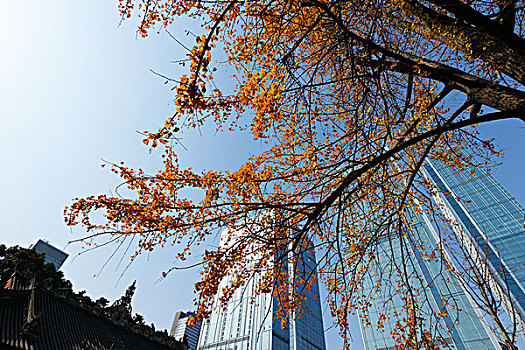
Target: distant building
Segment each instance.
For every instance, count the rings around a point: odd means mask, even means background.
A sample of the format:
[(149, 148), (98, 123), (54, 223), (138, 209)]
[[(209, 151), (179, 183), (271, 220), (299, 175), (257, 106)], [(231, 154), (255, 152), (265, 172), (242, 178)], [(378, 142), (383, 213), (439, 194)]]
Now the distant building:
[(67, 258), (68, 254), (61, 250), (53, 246), (47, 242), (43, 240), (39, 239), (36, 243), (29, 247), (40, 253), (45, 253), (45, 263), (53, 263), (58, 271), (62, 265)]
[(201, 323), (200, 322), (190, 327), (187, 323), (190, 315), (195, 317), (195, 314), (191, 312), (186, 312), (178, 311), (175, 315), (170, 334), (172, 336), (177, 340), (182, 341), (187, 340), (188, 348), (190, 350), (196, 350), (201, 327)]

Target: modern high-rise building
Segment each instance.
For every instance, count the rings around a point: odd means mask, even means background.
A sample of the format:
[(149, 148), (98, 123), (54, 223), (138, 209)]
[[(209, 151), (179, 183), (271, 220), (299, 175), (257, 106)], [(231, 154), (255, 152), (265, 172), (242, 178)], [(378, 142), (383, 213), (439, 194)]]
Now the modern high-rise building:
[[(484, 167), (474, 164), (464, 171), (458, 172), (444, 164), (429, 160), (423, 168), (423, 175), (440, 189), (434, 195), (434, 199), (450, 222), (457, 241), (473, 259), (476, 269), (490, 269), (491, 287), (500, 288), (505, 293), (496, 293), (507, 313), (516, 315), (517, 331), (525, 338), (525, 301), (525, 237), (524, 222), (525, 210)], [(444, 251), (445, 261), (425, 258), (420, 254), (422, 247), (429, 252), (441, 246), (442, 239), (425, 215), (408, 212), (414, 225), (402, 242), (412, 264), (405, 264), (406, 274), (410, 276), (408, 282), (417, 292), (419, 300), (423, 300), (421, 323), (422, 328), (431, 329), (438, 339), (455, 349), (500, 349), (498, 342), (477, 305), (456, 276), (444, 267), (448, 264), (453, 266), (452, 251)], [(395, 330), (397, 320), (407, 318), (406, 311), (401, 311), (406, 304), (398, 290), (399, 286), (395, 276), (390, 279), (383, 276), (382, 283), (379, 287), (374, 283), (377, 279), (372, 270), (370, 279), (364, 282), (364, 292), (376, 298), (371, 298), (370, 318), (366, 320), (368, 327), (363, 327), (363, 337), (366, 349), (394, 349), (395, 342), (391, 333)], [(395, 269), (395, 260), (400, 258), (401, 239), (391, 237), (378, 245), (378, 251), (375, 274)], [(441, 314), (439, 323), (432, 315), (437, 309)]]
[[(431, 254), (438, 246), (438, 236), (428, 219), (423, 215), (407, 212), (412, 222), (412, 226), (403, 241), (403, 248), (399, 236), (391, 236), (379, 243), (377, 247), (378, 252), (373, 262), (369, 263), (370, 275), (363, 283), (363, 294), (370, 305), (367, 319), (360, 318), (369, 325), (361, 327), (366, 350), (394, 350), (397, 342), (393, 333), (399, 332), (409, 339), (408, 330), (401, 330), (396, 324), (399, 320), (408, 319), (407, 311), (408, 293), (399, 285), (410, 284), (418, 309), (418, 319), (417, 339), (422, 339), (422, 331), (428, 331), (441, 347), (462, 350), (495, 350), (501, 348), (485, 322), (481, 313), (475, 306), (454, 275), (447, 270), (439, 259), (430, 259), (424, 254)], [(396, 272), (405, 268), (403, 275), (408, 276), (408, 282), (401, 281), (401, 275)], [(382, 281), (378, 287), (378, 280)]]
[[(305, 314), (290, 321), (283, 327), (280, 320), (275, 316), (279, 306), (279, 301), (270, 292), (257, 294), (255, 292), (263, 274), (256, 274), (244, 287), (237, 289), (227, 305), (221, 304), (219, 300), (222, 292), (218, 293), (214, 300), (214, 311), (211, 315), (209, 321), (204, 323), (202, 327), (198, 345), (199, 350), (326, 350), (318, 286), (317, 282), (308, 290), (304, 289), (303, 306)], [(294, 288), (301, 288), (301, 275), (316, 278), (316, 263), (312, 245), (306, 250), (299, 262), (293, 268), (291, 263), (286, 262), (282, 265), (295, 280)], [(242, 237), (243, 231), (224, 230), (221, 236), (221, 245), (226, 244), (225, 235)], [(220, 290), (230, 282), (233, 276), (228, 276), (221, 281)]]
[(68, 257), (68, 254), (61, 250), (53, 246), (46, 241), (39, 239), (36, 243), (30, 246), (31, 249), (33, 249), (39, 253), (45, 253), (45, 263), (53, 263), (58, 271), (62, 265)]
[(303, 247), (303, 251), (301, 255), (301, 259), (295, 263), (293, 267), (294, 287), (295, 291), (302, 291), (302, 297), (303, 301), (302, 308), (305, 312), (301, 317), (297, 317), (291, 322), (290, 343), (290, 350), (318, 350), (326, 348), (324, 334), (321, 305), (319, 297), (319, 286), (317, 282), (309, 289), (302, 280), (312, 275), (317, 280), (316, 263), (314, 248), (312, 242), (308, 240), (308, 244)]
[(178, 311), (175, 315), (170, 334), (172, 336), (177, 340), (185, 342), (188, 344), (188, 350), (196, 350), (201, 327), (201, 323), (199, 322), (192, 326), (189, 326), (188, 323), (189, 316), (195, 316), (195, 314), (191, 312), (186, 312)]
[(483, 166), (475, 165), (464, 171), (458, 172), (443, 164), (433, 161), (428, 161), (424, 169), (426, 176), (434, 181), (441, 190), (436, 196), (436, 201), (441, 204), (444, 211), (449, 219), (457, 223), (453, 228), (457, 235), (467, 242), (471, 242), (471, 252), (480, 256), (488, 264), (496, 283), (504, 290), (502, 303), (508, 314), (517, 314), (518, 332), (525, 338), (525, 230), (524, 225), (525, 209)]

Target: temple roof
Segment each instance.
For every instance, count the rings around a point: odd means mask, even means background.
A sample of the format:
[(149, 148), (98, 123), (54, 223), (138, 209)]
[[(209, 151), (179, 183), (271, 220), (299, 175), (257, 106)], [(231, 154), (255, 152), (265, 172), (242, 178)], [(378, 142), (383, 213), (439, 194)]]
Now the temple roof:
[(75, 299), (50, 290), (29, 287), (21, 289), (0, 289), (0, 344), (2, 348), (13, 349), (42, 350), (68, 350), (72, 349), (85, 350), (112, 350), (121, 349), (140, 350), (144, 349), (155, 350), (186, 350), (188, 346), (169, 337), (159, 336), (159, 332), (153, 332), (129, 324), (102, 311), (82, 304), (82, 300)]

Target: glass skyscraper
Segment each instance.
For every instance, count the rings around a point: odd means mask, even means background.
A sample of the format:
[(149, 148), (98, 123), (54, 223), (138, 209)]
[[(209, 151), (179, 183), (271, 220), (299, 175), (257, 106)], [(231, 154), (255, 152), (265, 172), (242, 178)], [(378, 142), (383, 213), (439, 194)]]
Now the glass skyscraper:
[[(370, 305), (367, 319), (360, 315), (363, 322), (362, 331), (365, 348), (371, 350), (389, 350), (396, 349), (394, 335), (397, 330), (405, 335), (409, 332), (400, 330), (397, 321), (408, 318), (406, 305), (407, 301), (402, 299), (407, 296), (406, 291), (400, 289), (400, 278), (395, 271), (403, 265), (418, 307), (418, 329), (417, 340), (422, 338), (421, 331), (428, 331), (440, 347), (462, 350), (475, 350), (500, 349), (497, 341), (492, 335), (482, 316), (473, 304), (454, 275), (446, 270), (440, 260), (427, 258), (424, 253), (430, 254), (437, 246), (437, 234), (426, 217), (412, 212), (406, 212), (412, 223), (409, 232), (403, 239), (404, 249), (399, 236), (391, 236), (376, 245), (378, 253), (370, 264), (370, 276), (363, 283), (363, 295)], [(400, 262), (404, 250), (404, 262)], [(381, 281), (378, 287), (377, 280)]]
[(36, 243), (29, 247), (40, 253), (45, 253), (45, 263), (54, 263), (56, 270), (60, 269), (60, 268), (67, 258), (68, 254), (61, 250), (53, 246), (46, 241), (39, 239)]
[(442, 191), (437, 197), (437, 201), (443, 204), (444, 210), (448, 218), (460, 224), (454, 227), (458, 236), (467, 237), (473, 246), (472, 250), (485, 257), (490, 269), (495, 277), (495, 283), (499, 284), (504, 291), (508, 291), (510, 295), (509, 300), (502, 300), (502, 304), (506, 309), (507, 313), (512, 314), (512, 306), (517, 315), (518, 331), (525, 339), (525, 237), (524, 222), (525, 210), (507, 190), (484, 168), (478, 165), (461, 172), (457, 172), (447, 166), (430, 160), (424, 168), (427, 177), (433, 180)]
[(188, 344), (188, 350), (196, 350), (200, 332), (201, 327), (201, 323), (199, 322), (194, 325), (190, 327), (188, 323), (189, 316), (195, 316), (195, 314), (191, 312), (186, 312), (178, 311), (175, 315), (170, 334), (172, 336), (177, 340), (185, 342)]
[(312, 350), (325, 349), (325, 341), (321, 306), (319, 298), (319, 287), (317, 282), (310, 288), (300, 281), (304, 278), (308, 278), (312, 276), (317, 279), (315, 254), (313, 244), (309, 241), (307, 246), (299, 249), (304, 249), (301, 255), (301, 259), (295, 263), (293, 267), (294, 285), (295, 290), (302, 292), (302, 298), (304, 302), (301, 309), (306, 313), (292, 321), (290, 336), (291, 340), (290, 350)]
[[(303, 306), (306, 312), (295, 320), (291, 319), (289, 323), (282, 328), (281, 321), (275, 316), (279, 306), (278, 300), (273, 296), (271, 292), (256, 294), (255, 289), (262, 277), (256, 274), (244, 287), (237, 289), (227, 305), (220, 304), (219, 299), (221, 294), (216, 295), (214, 301), (214, 309), (209, 320), (202, 325), (198, 345), (198, 350), (325, 350), (324, 333), (319, 296), (319, 288), (317, 282), (309, 290), (305, 290)], [(292, 267), (292, 263), (285, 262), (283, 266), (295, 280), (294, 288), (301, 288), (301, 275), (316, 278), (316, 270), (315, 255), (312, 249), (307, 249), (299, 263)], [(230, 282), (231, 277), (227, 277), (221, 281), (220, 290)], [(242, 236), (242, 231), (235, 231), (233, 235)], [(233, 231), (224, 230), (222, 236), (229, 234)]]
[[(524, 222), (525, 210), (487, 170), (474, 162), (464, 171), (458, 172), (446, 165), (429, 159), (422, 170), (424, 176), (435, 184), (441, 190), (433, 193), (434, 199), (450, 222), (454, 237), (473, 258), (476, 267), (489, 270), (493, 280), (488, 282), (492, 289), (501, 288), (505, 293), (496, 293), (508, 315), (517, 315), (517, 331), (525, 338), (525, 235)], [(407, 211), (413, 226), (403, 242), (413, 264), (406, 271), (410, 284), (426, 302), (421, 311), (424, 328), (433, 327), (438, 339), (455, 349), (501, 349), (483, 316), (471, 297), (463, 288), (456, 276), (442, 266), (454, 264), (450, 256), (453, 252), (444, 252), (445, 261), (429, 259), (419, 253), (424, 246), (427, 252), (434, 250), (442, 240), (426, 216)], [(372, 269), (370, 278), (364, 282), (364, 293), (376, 297), (371, 299), (370, 317), (364, 321), (369, 326), (362, 329), (366, 349), (394, 349), (394, 340), (391, 333), (396, 327), (395, 321), (407, 316), (403, 308), (406, 302), (396, 292), (399, 287), (395, 278), (383, 278), (381, 287), (373, 283), (378, 271), (392, 270), (393, 261), (400, 256), (401, 242), (399, 238), (391, 238), (379, 244), (375, 273)], [(443, 310), (440, 322), (432, 321), (432, 310)], [(389, 306), (386, 317), (378, 315), (385, 313), (385, 306)], [(442, 303), (447, 299), (453, 303)]]

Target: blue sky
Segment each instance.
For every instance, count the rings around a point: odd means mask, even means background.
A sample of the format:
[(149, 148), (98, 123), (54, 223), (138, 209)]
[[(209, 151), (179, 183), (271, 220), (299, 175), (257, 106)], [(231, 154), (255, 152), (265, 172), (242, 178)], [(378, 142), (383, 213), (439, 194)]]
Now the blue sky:
[[(124, 272), (130, 255), (119, 253), (102, 269), (113, 248), (102, 249), (78, 256), (81, 244), (67, 245), (67, 241), (81, 237), (82, 231), (71, 231), (63, 222), (63, 209), (73, 198), (113, 191), (119, 180), (106, 168), (101, 169), (102, 159), (116, 162), (124, 161), (129, 165), (152, 172), (162, 164), (158, 152), (149, 153), (137, 131), (155, 130), (172, 111), (170, 87), (148, 70), (152, 69), (172, 77), (180, 76), (183, 68), (169, 62), (184, 57), (184, 50), (163, 32), (145, 39), (137, 39), (135, 35), (136, 22), (124, 22), (120, 27), (116, 1), (98, 0), (35, 0), (31, 1), (4, 1), (0, 6), (0, 42), (2, 53), (0, 57), (0, 165), (0, 192), (1, 244), (27, 246), (39, 238), (46, 238), (59, 248), (65, 248), (71, 256), (62, 269), (78, 291), (86, 289), (90, 297), (116, 299), (135, 278), (139, 281), (133, 311), (143, 314), (148, 323), (154, 322), (158, 328), (169, 328), (175, 311), (192, 309), (193, 283), (198, 276), (195, 270), (179, 271), (163, 281), (160, 277), (162, 271), (173, 264), (174, 251), (168, 248), (143, 256)], [(188, 151), (180, 150), (181, 165), (212, 169), (229, 169), (238, 167), (250, 153), (258, 152), (259, 145), (251, 142), (249, 136), (240, 134), (217, 134), (205, 128), (198, 132), (185, 134), (182, 140)], [(523, 177), (525, 158), (525, 125), (515, 120), (483, 126), (482, 131), (488, 137), (494, 137), (507, 152), (502, 165), (495, 173), (498, 178), (521, 203), (525, 203), (525, 184)], [(185, 40), (183, 30), (192, 23), (178, 20), (170, 30), (178, 39)], [(341, 348), (336, 329), (327, 333), (328, 349)], [(360, 349), (360, 333), (355, 331), (355, 348)], [(329, 318), (326, 314), (324, 326), (329, 327)]]

